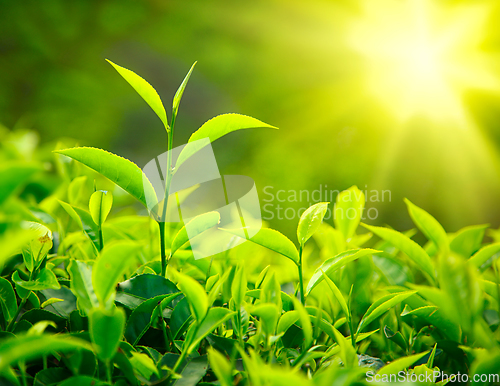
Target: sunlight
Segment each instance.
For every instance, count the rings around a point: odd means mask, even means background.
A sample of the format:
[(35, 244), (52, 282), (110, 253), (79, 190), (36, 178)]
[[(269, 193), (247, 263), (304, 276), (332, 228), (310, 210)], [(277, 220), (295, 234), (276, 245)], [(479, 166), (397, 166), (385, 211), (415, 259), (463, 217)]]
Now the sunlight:
[(366, 60), (366, 77), (368, 92), (386, 106), (398, 118), (403, 121), (417, 115), (422, 115), (437, 122), (446, 121), (464, 124), (467, 120), (467, 114), (462, 102), (462, 94), (466, 89), (475, 88), (499, 90), (498, 80), (491, 68), (491, 58), (479, 48), (485, 37), (485, 24), (491, 6), (484, 4), (464, 7), (442, 7), (425, 0), (409, 0), (405, 1), (383, 0), (375, 2), (368, 0), (363, 0), (363, 17), (352, 24), (348, 40), (350, 46)]

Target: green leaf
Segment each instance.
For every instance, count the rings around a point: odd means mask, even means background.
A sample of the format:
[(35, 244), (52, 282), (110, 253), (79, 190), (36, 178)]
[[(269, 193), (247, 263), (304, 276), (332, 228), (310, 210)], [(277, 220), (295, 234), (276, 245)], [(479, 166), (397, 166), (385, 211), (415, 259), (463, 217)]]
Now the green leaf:
[(28, 295), (28, 302), (35, 308), (39, 308), (40, 306), (40, 302), (38, 297), (35, 293), (35, 292), (30, 291), (23, 288), (16, 284), (15, 289), (15, 290), (19, 298), (23, 298)]
[(220, 353), (212, 348), (209, 348), (208, 353), (211, 368), (219, 381), (221, 386), (233, 386), (232, 367), (229, 361)]
[(25, 289), (33, 291), (37, 291), (46, 289), (50, 288), (55, 289), (59, 289), (60, 285), (56, 277), (52, 271), (44, 267), (36, 276), (35, 280), (27, 281), (22, 280), (19, 276), (18, 270), (17, 272), (16, 270), (12, 276), (12, 281), (17, 285)]
[[(475, 376), (478, 381), (473, 383), (475, 385), (487, 385), (494, 384), (494, 379), (491, 377), (498, 374), (498, 363), (500, 363), (500, 354), (498, 351), (494, 352), (485, 352), (478, 356), (478, 357), (473, 363), (471, 369), (470, 374)], [(492, 382), (484, 381), (487, 379), (493, 380)], [(484, 375), (482, 378), (480, 375)], [(481, 377), (483, 380), (481, 382)]]
[(9, 281), (1, 277), (0, 278), (0, 308), (4, 317), (6, 322), (9, 323), (12, 319), (16, 313), (17, 309), (17, 303), (16, 298), (13, 287)]
[(179, 273), (178, 276), (178, 286), (187, 298), (192, 313), (195, 317), (199, 324), (207, 314), (208, 308), (208, 298), (206, 293), (204, 289), (197, 281), (190, 277)]
[(165, 109), (159, 96), (155, 89), (144, 79), (132, 71), (118, 65), (107, 59), (105, 60), (112, 65), (116, 70), (135, 90), (153, 110), (161, 120), (165, 128), (168, 130), (169, 126)]
[(17, 254), (21, 253), (23, 247), (33, 239), (33, 237), (36, 237), (36, 232), (32, 229), (10, 229), (2, 234), (0, 237), (0, 245), (2, 245), (2, 248), (0, 248), (0, 270), (3, 270), (4, 266)]
[(238, 268), (233, 279), (231, 287), (231, 291), (235, 304), (236, 309), (240, 309), (241, 306), (244, 300), (247, 289), (247, 281), (245, 273), (244, 265), (240, 265)]
[(66, 319), (49, 311), (38, 308), (34, 308), (22, 314), (20, 321), (24, 320), (28, 322), (32, 325), (35, 325), (40, 322), (45, 321), (49, 321), (53, 322), (57, 326), (56, 330), (59, 332), (66, 328), (67, 323)]
[(278, 323), (277, 332), (278, 335), (283, 334), (294, 324), (299, 320), (299, 315), (298, 311), (294, 310), (293, 311), (289, 311), (283, 314), (280, 319)]
[(401, 371), (411, 366), (430, 352), (426, 350), (426, 352), (397, 359), (389, 364), (381, 368), (377, 373), (379, 375), (397, 375)]
[(280, 311), (276, 305), (271, 303), (262, 303), (250, 310), (252, 315), (260, 316), (263, 331), (268, 337), (274, 334), (276, 327)]
[(97, 256), (99, 248), (98, 228), (92, 217), (90, 213), (84, 209), (73, 206), (62, 201), (58, 201), (63, 208), (92, 242), (94, 252)]
[[(445, 312), (447, 312), (449, 317), (459, 322), (460, 326), (464, 332), (470, 333), (474, 319), (479, 315), (483, 307), (483, 295), (479, 283), (479, 278), (476, 270), (468, 264), (467, 260), (459, 256), (451, 254), (447, 256), (444, 256), (440, 262), (440, 269), (439, 282), (441, 290), (445, 292), (447, 296), (444, 297), (444, 305), (434, 303)], [(466, 303), (467, 307), (463, 306)]]
[(323, 272), (323, 276), (334, 295), (338, 302), (339, 302), (342, 309), (347, 319), (348, 322), (350, 318), (349, 306), (348, 308), (348, 306), (343, 295), (333, 281)]
[(179, 290), (174, 283), (164, 277), (154, 274), (141, 274), (118, 284), (117, 289), (116, 300), (130, 308), (134, 308), (145, 300), (161, 295), (179, 292)]
[(172, 303), (177, 297), (182, 295), (182, 294), (179, 290), (179, 292), (167, 295), (161, 301), (154, 309), (152, 314), (151, 315), (151, 323), (152, 323), (157, 320), (156, 319), (160, 317), (160, 312), (162, 316), (162, 317), (166, 317), (165, 314), (164, 316), (166, 309), (170, 318), (171, 314), (171, 312), (170, 312), (178, 301), (174, 303)]
[[(369, 306), (368, 310), (366, 310), (365, 315), (369, 315), (372, 312), (378, 307), (382, 304), (391, 299), (396, 295), (392, 293), (390, 293), (380, 297), (376, 300)], [(401, 293), (402, 292), (397, 292), (397, 294)]]
[(386, 254), (381, 255), (373, 255), (373, 261), (375, 266), (378, 273), (383, 275), (387, 281), (388, 285), (399, 285), (403, 286), (405, 283), (414, 281), (413, 274), (407, 264), (406, 264), (400, 259), (392, 257)]
[(42, 303), (41, 306), (42, 309), (48, 306), (58, 302), (63, 302), (64, 300), (65, 299), (53, 298), (49, 298), (49, 299)]
[(427, 276), (433, 282), (435, 278), (435, 271), (431, 260), (422, 247), (406, 236), (401, 233), (391, 229), (381, 227), (371, 226), (365, 224), (361, 224), (366, 228), (381, 238), (389, 242), (409, 257)]
[(489, 225), (477, 225), (475, 226), (469, 226), (462, 229), (457, 232), (454, 236), (450, 243), (450, 249), (454, 252), (468, 258), (471, 256), (481, 248), (481, 244), (484, 237), (485, 232)]
[(173, 121), (176, 118), (181, 99), (187, 84), (194, 68), (197, 62), (194, 62), (189, 71), (182, 82), (175, 94), (173, 100), (172, 109)]
[[(72, 312), (77, 309), (77, 299), (71, 290), (64, 286), (59, 289), (50, 289), (42, 290), (41, 293), (46, 300), (53, 298), (58, 299), (63, 300), (46, 306), (48, 311), (53, 312), (65, 318), (69, 318)], [(70, 284), (66, 282), (65, 284)]]
[[(282, 291), (280, 291), (281, 302), (283, 306), (283, 310), (285, 311), (289, 311), (293, 309), (293, 304), (292, 297), (286, 293)], [(253, 297), (251, 298), (259, 299), (261, 298), (261, 294), (264, 289), (262, 288), (260, 289), (255, 289), (247, 291), (246, 296)], [(273, 302), (276, 306), (278, 302), (277, 297), (273, 296)], [(276, 280), (275, 278), (272, 280)]]
[(106, 191), (99, 190), (92, 194), (89, 203), (89, 207), (90, 213), (95, 224), (101, 226), (105, 221), (112, 207), (113, 197), (111, 193)]
[[(257, 279), (255, 282), (255, 287), (256, 289), (260, 288), (262, 284), (265, 279), (270, 268), (270, 265), (267, 265), (259, 274)], [(293, 246), (293, 243), (292, 244)]]
[(322, 202), (311, 206), (303, 213), (299, 221), (297, 231), (297, 235), (299, 244), (303, 246), (308, 239), (314, 234), (319, 227), (325, 215), (328, 208), (328, 202)]
[(102, 306), (107, 306), (110, 299), (114, 301), (115, 288), (123, 274), (129, 269), (132, 264), (136, 263), (136, 255), (141, 246), (134, 242), (128, 241), (120, 241), (105, 247), (102, 251), (93, 268), (92, 273), (92, 284), (97, 298)]
[(27, 221), (22, 223), (23, 226), (35, 231), (36, 235), (30, 242), (28, 251), (30, 256), (27, 260), (24, 250), (23, 253), (23, 258), (25, 262), (27, 268), (30, 272), (34, 269), (39, 267), (45, 257), (53, 246), (52, 237), (52, 233), (49, 228), (39, 223), (30, 221)]
[(193, 358), (182, 368), (180, 374), (182, 378), (176, 380), (173, 384), (173, 386), (190, 386), (201, 385), (203, 384), (198, 382), (205, 376), (208, 366), (207, 355), (197, 357)]
[(54, 385), (59, 385), (65, 380), (71, 377), (71, 373), (68, 369), (64, 368), (56, 367), (48, 368), (40, 371), (36, 374), (35, 379), (33, 384), (37, 386)]
[[(276, 127), (269, 125), (251, 117), (238, 114), (222, 114), (211, 119), (206, 122), (195, 132), (190, 136), (188, 143), (181, 152), (177, 160), (175, 170), (178, 170), (180, 166), (190, 157), (198, 151), (210, 143), (231, 132), (243, 129), (256, 128), (270, 128), (277, 129)], [(210, 141), (204, 142), (205, 141), (196, 142), (196, 141), (206, 138)]]
[(346, 241), (350, 240), (354, 235), (357, 228), (360, 222), (364, 208), (365, 202), (365, 198), (364, 193), (357, 188), (357, 186), (353, 186), (348, 189), (338, 194), (334, 209), (334, 218), (335, 228), (339, 230), (343, 235)]
[(394, 332), (386, 325), (384, 328), (384, 333), (386, 337), (387, 338), (395, 343), (406, 352), (408, 349), (408, 344), (401, 333), (399, 331), (395, 332)]
[(70, 282), (71, 290), (77, 298), (79, 306), (84, 310), (87, 315), (91, 309), (98, 306), (98, 300), (95, 294), (92, 284), (92, 264), (83, 261), (71, 260), (68, 269), (71, 280)]
[(379, 253), (382, 252), (377, 250), (369, 249), (360, 249), (356, 250), (351, 250), (343, 252), (323, 262), (321, 266), (317, 269), (316, 269), (309, 282), (306, 291), (307, 296), (311, 291), (314, 288), (323, 280), (323, 272), (327, 275), (329, 275), (336, 270), (355, 260), (367, 255)]
[(434, 361), (436, 353), (437, 346), (437, 342), (434, 346), (432, 351), (427, 361), (427, 365), (429, 368), (433, 368)]
[(77, 375), (79, 376), (74, 376), (67, 379), (63, 382), (57, 385), (60, 386), (108, 386), (109, 384), (94, 378), (90, 376), (84, 375)]
[(179, 293), (168, 295), (159, 295), (145, 301), (134, 309), (127, 321), (125, 333), (125, 338), (134, 346), (138, 343), (142, 336), (144, 335), (151, 325), (152, 320), (152, 316), (155, 310), (162, 301), (167, 299), (168, 303), (181, 294)]
[[(290, 259), (298, 265), (299, 257), (298, 252), (295, 246), (292, 241), (285, 236), (279, 232), (275, 230), (267, 228), (263, 228), (251, 238), (248, 240), (267, 248), (284, 256)], [(219, 228), (219, 229), (224, 231), (241, 237), (241, 232), (234, 230)]]
[(91, 340), (96, 346), (96, 351), (99, 358), (104, 361), (107, 361), (113, 358), (117, 350), (124, 331), (126, 316), (122, 308), (115, 308), (111, 311), (107, 311), (100, 308), (96, 308), (91, 311), (89, 317), (89, 329)]
[(213, 289), (216, 283), (217, 284), (220, 278), (220, 275), (218, 274), (210, 276), (206, 281), (205, 286), (205, 291), (207, 292), (211, 291), (212, 287)]
[(48, 320), (42, 320), (37, 322), (28, 330), (27, 334), (30, 335), (42, 335), (47, 327), (50, 326), (54, 328), (57, 328), (57, 324), (55, 322)]
[(282, 295), (280, 284), (276, 277), (275, 272), (273, 272), (269, 275), (267, 275), (261, 287), (260, 295), (260, 299), (261, 303), (271, 303), (275, 304), (280, 311), (282, 308), (282, 304), (281, 293)]
[(448, 237), (445, 231), (439, 222), (434, 217), (424, 210), (415, 205), (407, 199), (405, 199), (409, 214), (415, 224), (426, 237), (434, 243), (439, 250), (446, 253), (449, 249)]
[[(178, 231), (172, 242), (171, 249), (171, 253), (172, 255), (180, 248), (186, 243), (189, 242), (190, 237), (193, 238), (198, 235), (215, 226), (220, 222), (220, 214), (214, 211), (202, 214), (197, 216), (192, 219)], [(189, 230), (189, 236), (188, 233), (188, 228)]]
[(178, 302), (175, 306), (170, 318), (169, 326), (171, 330), (173, 338), (175, 339), (183, 333), (192, 319), (192, 314), (187, 298), (184, 298)]
[(68, 200), (71, 205), (77, 206), (79, 205), (82, 194), (85, 188), (85, 184), (87, 180), (87, 176), (80, 176), (75, 178), (74, 178), (71, 182), (68, 187)]
[(294, 308), (298, 313), (300, 324), (301, 325), (304, 338), (303, 347), (304, 350), (308, 350), (313, 342), (313, 334), (311, 320), (304, 306), (295, 298), (293, 298), (293, 302)]
[(237, 340), (222, 337), (215, 334), (209, 334), (206, 338), (210, 346), (228, 356), (237, 349)]
[(337, 342), (340, 347), (340, 355), (346, 367), (351, 368), (356, 367), (358, 363), (358, 360), (355, 349), (347, 340), (336, 328), (332, 326), (331, 328), (335, 336)]
[(160, 375), (157, 367), (153, 360), (149, 356), (145, 354), (132, 351), (132, 358), (130, 358), (130, 362), (133, 366), (135, 371), (148, 380), (149, 380), (152, 374), (156, 374), (159, 378)]
[(0, 346), (0, 374), (9, 367), (21, 361), (26, 361), (38, 358), (53, 352), (61, 353), (84, 349), (92, 350), (88, 342), (76, 338), (59, 335), (51, 335), (45, 334), (43, 335), (23, 335), (3, 340)]
[(12, 163), (8, 163), (2, 160), (2, 165), (0, 168), (0, 180), (2, 183), (2, 189), (0, 189), (0, 205), (12, 194), (22, 186), (33, 174), (42, 169), (38, 165), (19, 162)]
[(30, 250), (26, 249), (23, 249), (22, 252), (23, 260), (26, 268), (29, 272), (33, 272), (33, 271), (35, 267), (35, 262), (32, 254)]
[(437, 309), (437, 307), (435, 306), (425, 306), (417, 308), (413, 310), (409, 310), (406, 305), (401, 314), (400, 314), (404, 321), (406, 321), (404, 317), (410, 317), (408, 316), (415, 315), (424, 318), (426, 318), (433, 314)]
[(361, 320), (358, 326), (357, 333), (361, 332), (363, 329), (376, 319), (382, 315), (393, 307), (409, 297), (418, 292), (416, 291), (408, 291), (396, 294), (391, 294), (389, 299), (385, 301), (381, 304), (374, 308), (370, 307), (365, 314)]
[[(461, 326), (448, 316), (454, 312), (452, 303), (444, 296), (444, 292), (434, 287), (411, 285), (414, 288), (420, 293), (418, 294), (426, 299), (431, 303), (424, 301), (418, 296), (413, 296), (407, 299), (408, 305), (413, 309), (408, 316), (415, 315), (422, 318), (430, 325), (432, 325), (439, 329), (442, 334), (446, 336), (449, 340), (456, 341), (460, 341), (461, 331)], [(402, 316), (403, 320), (408, 320), (408, 318), (403, 310)], [(398, 293), (400, 291), (404, 292), (407, 289), (397, 289)], [(437, 308), (433, 307), (432, 309), (426, 306), (436, 305)]]
[[(206, 316), (196, 329), (196, 333), (194, 336), (193, 340), (189, 342), (188, 353), (191, 353), (195, 348), (197, 344), (209, 334), (217, 328), (235, 314), (235, 312), (228, 310), (230, 309), (219, 307), (211, 307)], [(192, 328), (195, 328), (194, 324)]]
[(470, 263), (476, 267), (479, 268), (486, 264), (489, 259), (497, 255), (500, 251), (500, 242), (496, 243), (493, 243), (482, 248), (478, 251), (469, 259), (469, 263)]
[(100, 149), (88, 147), (79, 147), (70, 149), (56, 150), (56, 153), (62, 154), (82, 163), (92, 169), (101, 174), (119, 186), (138, 200), (147, 208), (149, 203), (157, 203), (158, 201), (156, 194), (153, 187), (150, 182), (139, 167), (130, 161), (116, 155)]
[[(117, 368), (121, 370), (123, 374), (128, 380), (128, 384), (123, 382), (120, 386), (125, 385), (133, 385), (137, 386), (138, 382), (136, 376), (134, 372), (134, 368), (131, 363), (128, 357), (133, 351), (130, 345), (126, 342), (122, 341), (117, 352), (113, 358), (113, 363)], [(119, 385), (118, 381), (115, 385)]]

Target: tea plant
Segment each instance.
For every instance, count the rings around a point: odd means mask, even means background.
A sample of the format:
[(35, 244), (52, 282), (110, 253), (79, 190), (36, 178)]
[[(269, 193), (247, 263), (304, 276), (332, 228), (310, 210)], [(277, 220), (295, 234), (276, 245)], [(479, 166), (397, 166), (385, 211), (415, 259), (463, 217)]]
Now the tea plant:
[[(168, 156), (163, 200), (151, 214), (147, 203), (158, 199), (152, 185), (135, 163), (100, 149), (84, 147), (67, 148), (59, 142), (53, 155), (37, 149), (27, 154), (22, 133), (8, 133), (1, 146), (0, 189), (0, 383), (15, 385), (353, 385), (394, 380), (394, 376), (404, 370), (423, 384), (446, 384), (453, 374), (467, 374), (479, 384), (494, 384), (500, 361), (500, 279), (499, 275), (500, 233), (484, 225), (468, 227), (450, 235), (432, 215), (407, 200), (408, 212), (416, 227), (406, 232), (360, 223), (365, 203), (364, 194), (355, 187), (340, 193), (334, 206), (334, 225), (323, 221), (330, 203), (317, 203), (305, 211), (298, 222), (296, 243), (277, 231), (265, 227), (244, 244), (209, 258), (194, 260), (185, 223), (164, 223), (172, 178), (181, 163), (201, 148), (187, 146), (176, 163)], [(166, 130), (166, 148), (172, 150), (176, 116), (194, 64), (174, 96), (170, 122), (162, 101), (152, 86), (133, 72), (110, 62), (157, 114)], [(249, 128), (273, 128), (253, 118), (236, 114), (224, 114), (209, 120), (189, 138), (190, 144), (206, 137), (211, 142), (232, 131)], [(215, 211), (192, 218), (199, 235), (219, 225), (220, 215)], [(422, 246), (412, 240), (418, 229), (429, 240)], [(146, 208), (135, 212), (130, 196)], [(219, 229), (238, 236), (238, 229)], [(494, 242), (483, 243), (487, 231)]]

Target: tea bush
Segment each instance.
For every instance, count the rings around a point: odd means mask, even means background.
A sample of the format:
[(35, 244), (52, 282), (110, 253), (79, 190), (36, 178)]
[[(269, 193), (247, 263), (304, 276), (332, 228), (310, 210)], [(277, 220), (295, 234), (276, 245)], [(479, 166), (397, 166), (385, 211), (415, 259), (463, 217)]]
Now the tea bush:
[[(185, 224), (161, 222), (169, 196), (152, 212), (147, 199), (156, 199), (156, 193), (136, 164), (101, 149), (65, 146), (61, 141), (52, 149), (36, 148), (31, 132), (3, 131), (1, 153), (0, 232), (0, 383), (8, 385), (326, 385), (354, 385), (393, 381), (404, 374), (419, 384), (466, 382), (465, 373), (478, 384), (493, 384), (500, 368), (500, 279), (499, 275), (500, 233), (483, 225), (467, 227), (455, 233), (447, 233), (433, 216), (407, 200), (408, 213), (417, 228), (405, 232), (360, 223), (366, 199), (355, 186), (339, 195), (334, 206), (335, 219), (333, 225), (323, 221), (329, 203), (317, 203), (303, 213), (297, 225), (297, 240), (292, 240), (277, 231), (263, 228), (246, 243), (209, 258), (194, 260)], [(157, 91), (135, 73), (111, 63), (158, 115), (167, 133), (167, 148), (171, 151), (177, 113), (192, 67), (174, 97), (170, 122)], [(244, 115), (226, 114), (210, 120), (191, 136), (189, 143), (208, 137), (211, 142), (237, 129), (273, 127)], [(199, 235), (219, 224), (219, 214), (212, 211), (190, 220)], [(168, 156), (164, 189), (167, 193), (176, 167)], [(419, 230), (428, 241), (422, 246), (411, 239)], [(184, 151), (184, 160), (200, 149), (189, 145)], [(350, 209), (354, 216), (340, 215)], [(495, 242), (484, 243), (486, 235)]]

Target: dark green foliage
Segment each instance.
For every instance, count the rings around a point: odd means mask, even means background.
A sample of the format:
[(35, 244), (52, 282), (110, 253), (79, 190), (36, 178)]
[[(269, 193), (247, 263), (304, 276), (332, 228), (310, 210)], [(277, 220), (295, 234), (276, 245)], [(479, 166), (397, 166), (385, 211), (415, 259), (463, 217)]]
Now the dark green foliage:
[[(251, 238), (251, 242), (206, 259), (194, 260), (184, 223), (168, 225), (138, 214), (130, 207), (134, 199), (147, 206), (146, 198), (155, 194), (138, 167), (129, 161), (99, 149), (75, 148), (55, 151), (49, 165), (58, 173), (53, 187), (42, 200), (35, 202), (22, 187), (47, 177), (41, 166), (45, 155), (37, 155), (38, 164), (26, 166), (20, 155), (1, 171), (7, 184), (0, 194), (0, 268), (0, 383), (18, 385), (225, 385), (356, 385), (365, 383), (370, 374), (389, 375), (405, 370), (417, 375), (439, 370), (448, 373), (490, 374), (497, 371), (499, 352), (499, 243), (484, 244), (486, 226), (469, 227), (449, 235), (429, 213), (407, 200), (409, 215), (429, 242), (423, 247), (411, 239), (414, 233), (363, 224), (359, 227), (365, 202), (363, 194), (355, 186), (340, 194), (335, 205), (335, 227), (323, 220), (330, 203), (317, 203), (304, 212), (297, 225), (297, 244), (276, 230), (264, 229)], [(122, 76), (137, 90), (164, 123), (171, 150), (176, 114), (189, 75), (174, 98), (172, 120), (169, 124), (164, 106), (152, 87), (130, 71), (115, 65)], [(190, 141), (207, 137), (212, 141), (233, 131), (253, 127), (272, 127), (253, 118), (228, 113), (209, 121), (193, 134)], [(219, 215), (213, 211), (192, 220), (198, 237), (219, 223)], [(187, 147), (181, 161), (200, 149)], [(355, 216), (345, 220), (340, 213), (353, 209)], [(93, 180), (103, 190), (91, 189), (85, 182)], [(381, 240), (371, 241), (371, 233), (361, 233), (366, 228)], [(237, 234), (237, 230), (220, 229)]]

